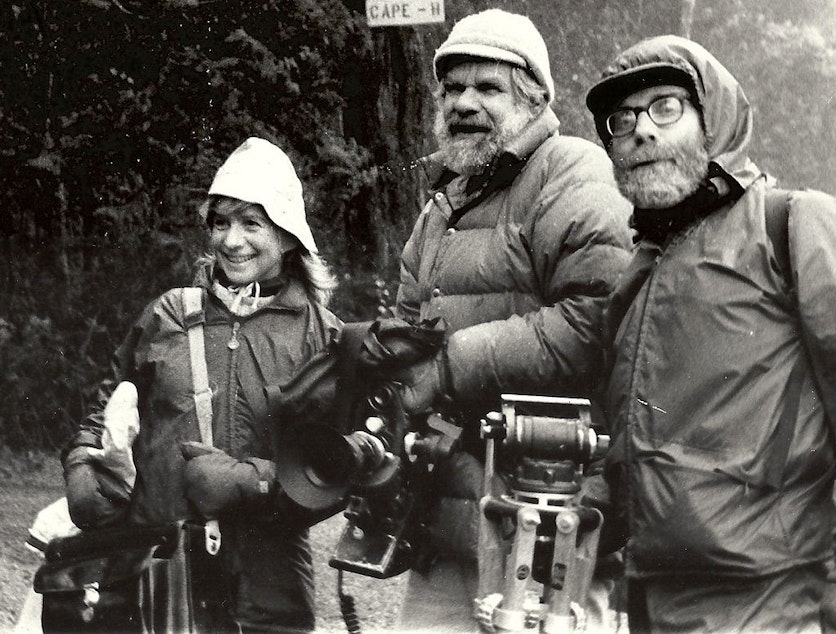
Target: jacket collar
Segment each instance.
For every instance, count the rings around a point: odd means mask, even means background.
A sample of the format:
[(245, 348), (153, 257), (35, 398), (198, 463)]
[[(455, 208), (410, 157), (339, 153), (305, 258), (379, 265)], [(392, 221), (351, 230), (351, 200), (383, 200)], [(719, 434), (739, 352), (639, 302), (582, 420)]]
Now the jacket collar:
[(635, 208), (630, 219), (630, 226), (636, 230), (635, 242), (648, 240), (658, 245), (665, 245), (674, 237), (688, 227), (722, 207), (734, 202), (743, 194), (743, 189), (735, 179), (718, 165), (710, 162), (707, 177), (694, 193), (673, 207), (662, 209), (647, 209)]
[[(281, 286), (268, 303), (264, 304), (264, 308), (281, 309), (295, 311), (302, 311), (308, 304), (308, 297), (303, 283), (299, 280), (291, 279)], [(196, 273), (192, 285), (204, 288), (211, 294), (217, 297), (213, 287), (215, 278), (213, 264), (209, 263), (200, 267)]]

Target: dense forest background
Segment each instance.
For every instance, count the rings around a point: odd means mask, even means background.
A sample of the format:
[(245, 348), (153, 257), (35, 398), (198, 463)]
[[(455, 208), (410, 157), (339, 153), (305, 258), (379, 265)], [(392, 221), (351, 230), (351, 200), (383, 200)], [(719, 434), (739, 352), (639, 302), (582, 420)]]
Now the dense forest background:
[(369, 29), (363, 0), (4, 0), (0, 9), (0, 351), (0, 441), (15, 448), (58, 447), (81, 416), (97, 382), (106, 374), (111, 352), (143, 305), (167, 287), (189, 283), (192, 261), (202, 252), (204, 235), (195, 210), (222, 159), (248, 135), (270, 137), (289, 152), (305, 185), (309, 216), (321, 248), (343, 281), (334, 309), (347, 320), (372, 318), (392, 302), (399, 253), (422, 203), (426, 185), (413, 160), (434, 149), (430, 131), (433, 51), (460, 16), (494, 6), (530, 15), (549, 44), (563, 133), (594, 139), (594, 127), (582, 103), (586, 91), (616, 52), (645, 36), (669, 32), (689, 35), (712, 51), (739, 79), (754, 106), (757, 134), (751, 157), (785, 186), (836, 190), (836, 0), (446, 0), (446, 24)]

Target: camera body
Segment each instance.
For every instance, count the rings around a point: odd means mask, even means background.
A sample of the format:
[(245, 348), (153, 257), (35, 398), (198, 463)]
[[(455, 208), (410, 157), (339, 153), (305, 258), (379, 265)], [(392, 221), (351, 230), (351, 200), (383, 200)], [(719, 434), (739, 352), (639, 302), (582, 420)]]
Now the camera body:
[(277, 476), (282, 489), (293, 501), (318, 519), (323, 519), (343, 509), (347, 521), (329, 565), (337, 569), (382, 579), (398, 575), (412, 567), (417, 547), (425, 532), (421, 514), (426, 507), (427, 489), (433, 464), (457, 451), (460, 429), (437, 416), (410, 417), (404, 412), (398, 385), (386, 382), (356, 410), (349, 433), (344, 434), (328, 425), (307, 425), (303, 431), (286, 435), (280, 449), (277, 464)]
[(406, 418), (403, 412), (399, 393), (390, 386), (369, 401), (374, 414), (364, 420), (364, 433), (373, 433), (384, 440), (388, 459), (385, 467), (369, 473), (352, 487), (344, 515), (347, 521), (329, 565), (337, 569), (382, 579), (393, 577), (411, 568), (426, 533), (423, 514), (427, 507), (428, 484), (433, 466), (457, 450), (460, 429), (435, 415), (421, 418)]

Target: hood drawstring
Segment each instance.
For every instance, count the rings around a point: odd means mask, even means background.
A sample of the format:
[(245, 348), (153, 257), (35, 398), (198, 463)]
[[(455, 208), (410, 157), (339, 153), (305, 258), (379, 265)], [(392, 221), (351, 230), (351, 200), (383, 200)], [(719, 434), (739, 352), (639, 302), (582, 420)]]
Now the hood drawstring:
[(252, 310), (257, 310), (259, 302), (261, 298), (261, 287), (258, 281), (256, 281), (241, 287), (229, 287), (229, 290), (236, 296), (230, 306), (230, 311), (237, 314), (243, 300), (248, 297), (252, 296)]

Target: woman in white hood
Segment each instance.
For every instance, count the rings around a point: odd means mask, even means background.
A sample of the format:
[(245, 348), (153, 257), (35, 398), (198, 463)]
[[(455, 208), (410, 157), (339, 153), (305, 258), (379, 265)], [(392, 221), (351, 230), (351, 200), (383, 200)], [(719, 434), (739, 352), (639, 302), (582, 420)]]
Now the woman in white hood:
[[(231, 630), (271, 632), (309, 631), (314, 628), (312, 564), (305, 523), (293, 521), (285, 496), (275, 482), (273, 430), (286, 423), (268, 415), (264, 385), (284, 385), (309, 358), (329, 345), (342, 323), (325, 308), (336, 281), (320, 257), (305, 216), (301, 184), (286, 153), (265, 139), (250, 138), (234, 151), (217, 172), (200, 212), (208, 226), (211, 251), (196, 279), (202, 297), (199, 311), (185, 309), (182, 288), (169, 291), (147, 306), (115, 354), (112, 378), (101, 387), (99, 404), (85, 420), (65, 453), (64, 464), (72, 520), (83, 529), (124, 523), (146, 525), (185, 519), (218, 521), (222, 537), (223, 579), (215, 580), (229, 592), (226, 603)], [(104, 404), (120, 381), (131, 381), (137, 388), (141, 430), (132, 447), (137, 479), (132, 494), (119, 489), (88, 449), (102, 446)], [(189, 331), (196, 324), (202, 325), (212, 429), (200, 429), (194, 389)]]

